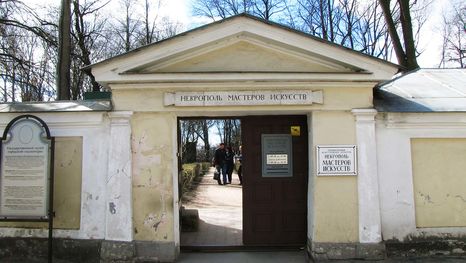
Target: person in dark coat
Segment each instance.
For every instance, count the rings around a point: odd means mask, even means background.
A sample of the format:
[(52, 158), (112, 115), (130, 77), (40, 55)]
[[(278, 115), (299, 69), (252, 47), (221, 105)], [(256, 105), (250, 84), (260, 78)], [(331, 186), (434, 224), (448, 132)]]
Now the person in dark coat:
[(225, 157), (227, 176), (228, 174), (228, 184), (231, 184), (232, 179), (232, 175), (234, 168), (234, 153), (231, 146), (227, 146), (229, 147), (226, 147)]
[(227, 176), (226, 164), (225, 160), (226, 154), (225, 147), (224, 143), (220, 143), (219, 147), (215, 150), (214, 159), (214, 164), (219, 175), (219, 177), (217, 181), (219, 185), (223, 185), (221, 180), (223, 174), (223, 184), (227, 183), (226, 182)]
[(240, 185), (242, 185), (242, 146), (239, 147), (239, 152), (236, 154), (234, 158), (235, 158), (235, 162), (239, 162), (239, 165), (237, 173), (238, 173), (238, 177), (240, 182)]

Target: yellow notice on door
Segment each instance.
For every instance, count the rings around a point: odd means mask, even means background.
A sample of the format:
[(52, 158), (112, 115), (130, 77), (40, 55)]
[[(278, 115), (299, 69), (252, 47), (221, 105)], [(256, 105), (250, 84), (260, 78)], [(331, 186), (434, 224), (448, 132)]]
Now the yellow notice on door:
[(300, 130), (300, 126), (291, 126), (291, 135), (294, 136), (299, 136), (301, 135)]

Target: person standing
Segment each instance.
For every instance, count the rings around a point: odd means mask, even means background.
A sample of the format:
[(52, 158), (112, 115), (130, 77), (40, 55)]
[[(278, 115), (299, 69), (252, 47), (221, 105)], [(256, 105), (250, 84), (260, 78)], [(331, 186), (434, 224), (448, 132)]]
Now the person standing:
[(235, 155), (234, 159), (235, 157), (235, 162), (239, 162), (239, 165), (237, 173), (238, 173), (238, 177), (240, 182), (240, 185), (242, 185), (242, 146), (239, 146), (239, 152)]
[(232, 180), (232, 175), (234, 168), (234, 153), (231, 146), (227, 146), (229, 147), (226, 147), (225, 157), (227, 176), (228, 174), (228, 184), (231, 184)]
[(218, 174), (219, 174), (219, 178), (217, 180), (218, 184), (222, 186), (222, 182), (221, 179), (223, 175), (223, 184), (227, 183), (226, 182), (227, 175), (226, 174), (226, 164), (225, 160), (226, 154), (225, 147), (224, 143), (220, 143), (219, 147), (215, 150), (214, 159), (214, 164)]

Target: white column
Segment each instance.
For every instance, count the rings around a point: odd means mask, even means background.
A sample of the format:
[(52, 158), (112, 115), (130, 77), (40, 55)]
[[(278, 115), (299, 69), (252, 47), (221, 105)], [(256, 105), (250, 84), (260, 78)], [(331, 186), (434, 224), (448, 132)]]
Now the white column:
[(373, 109), (353, 109), (352, 112), (356, 118), (356, 132), (358, 151), (358, 185), (359, 217), (359, 239), (361, 243), (377, 243), (382, 241), (381, 234), (381, 222), (379, 196), (378, 180), (377, 157), (375, 130), (375, 116), (378, 112)]
[(105, 240), (128, 241), (132, 241), (133, 237), (132, 209), (132, 165), (131, 142), (131, 131), (130, 120), (132, 112), (125, 111), (108, 113), (110, 121), (110, 136), (109, 145), (108, 172), (106, 182), (106, 225)]

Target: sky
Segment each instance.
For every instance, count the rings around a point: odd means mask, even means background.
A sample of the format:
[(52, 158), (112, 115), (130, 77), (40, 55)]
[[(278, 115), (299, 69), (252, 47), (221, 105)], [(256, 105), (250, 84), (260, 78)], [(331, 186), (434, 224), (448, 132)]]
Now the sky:
[[(451, 0), (433, 0), (431, 11), (429, 14), (429, 18), (421, 31), (418, 48), (418, 51), (422, 52), (418, 59), (419, 66), (426, 68), (437, 67), (440, 61), (441, 41), (440, 29), (439, 28), (441, 24), (441, 12)], [(210, 20), (197, 17), (193, 17), (191, 8), (193, 0), (162, 0), (161, 12), (163, 16), (167, 15), (173, 20), (181, 22), (184, 26), (184, 31), (210, 22)], [(61, 1), (59, 0), (41, 0), (40, 3), (45, 4), (59, 5)], [(26, 3), (31, 3), (35, 4), (39, 3), (38, 0), (22, 0)], [(111, 0), (110, 4), (117, 7), (120, 0)], [(365, 0), (368, 1), (376, 1), (374, 0)]]
[[(424, 68), (437, 68), (440, 60), (442, 40), (440, 35), (441, 15), (442, 12), (446, 7), (450, 0), (433, 0), (431, 10), (429, 13), (429, 18), (424, 25), (421, 32), (419, 41), (418, 50), (421, 54), (418, 58), (419, 65)], [(188, 30), (195, 25), (201, 25), (210, 20), (203, 20), (192, 16), (191, 4), (193, 0), (166, 0), (166, 12), (170, 17), (179, 21), (186, 25)], [(366, 0), (369, 1), (376, 1), (374, 0)]]
[(440, 29), (442, 20), (442, 15), (443, 10), (447, 8), (447, 4), (448, 4), (450, 0), (435, 0), (432, 4), (431, 11), (428, 19), (424, 25), (420, 37), (419, 42), (418, 51), (422, 52), (418, 58), (418, 62), (421, 67), (427, 68), (438, 67), (440, 61), (441, 55), (442, 38)]
[[(428, 68), (437, 67), (440, 60), (442, 39), (440, 35), (441, 15), (442, 12), (446, 7), (450, 0), (433, 0), (431, 11), (429, 13), (429, 17), (422, 29), (419, 40), (418, 51), (422, 53), (418, 58), (418, 62), (421, 67)], [(171, 18), (179, 21), (186, 25), (186, 29), (192, 28), (196, 25), (198, 26), (208, 22), (209, 20), (201, 19), (193, 17), (191, 7), (193, 0), (165, 0), (165, 11)], [(371, 2), (375, 0), (367, 0)]]

